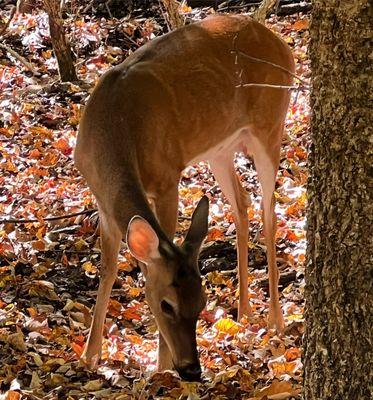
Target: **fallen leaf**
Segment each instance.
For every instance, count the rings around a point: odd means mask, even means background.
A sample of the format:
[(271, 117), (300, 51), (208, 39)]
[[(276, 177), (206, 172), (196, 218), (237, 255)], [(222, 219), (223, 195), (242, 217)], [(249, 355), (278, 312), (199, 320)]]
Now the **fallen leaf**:
[(292, 396), (297, 396), (300, 392), (300, 388), (294, 388), (290, 382), (286, 381), (282, 381), (274, 380), (270, 385), (255, 392), (255, 396), (260, 400), (263, 399), (278, 400), (282, 400), (287, 399)]
[(19, 331), (13, 334), (10, 334), (7, 339), (8, 343), (14, 348), (23, 352), (25, 352), (27, 351), (27, 347), (24, 340), (24, 334), (19, 329)]
[(308, 29), (309, 27), (309, 23), (308, 19), (303, 19), (296, 21), (292, 26), (292, 28), (299, 31), (300, 30)]
[(239, 331), (239, 327), (237, 323), (233, 320), (229, 318), (224, 318), (217, 321), (214, 325), (214, 327), (218, 332), (227, 334), (234, 335)]

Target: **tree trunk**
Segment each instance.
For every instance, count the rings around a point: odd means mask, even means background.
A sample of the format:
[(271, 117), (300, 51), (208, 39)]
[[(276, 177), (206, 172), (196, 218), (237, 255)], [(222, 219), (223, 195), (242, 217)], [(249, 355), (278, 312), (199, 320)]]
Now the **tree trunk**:
[(261, 4), (257, 10), (254, 13), (253, 17), (259, 21), (259, 22), (264, 23), (267, 16), (278, 1), (279, 0), (263, 0)]
[(312, 105), (313, 111), (311, 126), (313, 143), (310, 156), (309, 202), (308, 217), (308, 246), (306, 277), (306, 327), (304, 361), (304, 400), (361, 400), (373, 398), (370, 385), (373, 381), (372, 354), (372, 258), (372, 185), (369, 177), (372, 149), (370, 145), (372, 120), (369, 99), (373, 89), (367, 84), (372, 75), (371, 64), (369, 60), (372, 12), (368, 0), (314, 0), (310, 31), (311, 37), (310, 53), (313, 75)]
[(184, 19), (180, 13), (179, 11), (179, 7), (180, 5), (178, 1), (174, 0), (162, 0), (162, 3), (165, 10), (165, 16), (166, 22), (169, 28), (169, 30), (173, 30), (182, 27), (184, 24)]
[(53, 49), (57, 60), (59, 73), (61, 81), (64, 82), (71, 81), (69, 82), (78, 81), (73, 61), (70, 45), (65, 35), (62, 18), (59, 7), (59, 0), (44, 0), (45, 9), (48, 14), (50, 33)]

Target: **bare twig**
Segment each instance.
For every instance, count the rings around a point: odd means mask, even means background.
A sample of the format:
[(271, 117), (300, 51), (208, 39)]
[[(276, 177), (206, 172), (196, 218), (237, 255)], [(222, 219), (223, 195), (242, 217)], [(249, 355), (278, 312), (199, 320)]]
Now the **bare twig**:
[(16, 8), (15, 5), (12, 9), (8, 20), (5, 24), (0, 31), (0, 36), (2, 36), (5, 32), (9, 26), (16, 12)]
[(93, 0), (91, 0), (86, 6), (83, 10), (83, 14), (87, 12), (92, 8), (93, 4)]
[(258, 4), (255, 3), (248, 3), (250, 4), (234, 5), (222, 7), (217, 9), (217, 12), (224, 12), (232, 10), (239, 10), (249, 8), (254, 6)]
[(110, 4), (112, 0), (107, 0), (105, 3), (105, 7), (108, 13), (110, 18), (113, 19), (113, 16), (110, 9), (109, 4)]
[(263, 87), (268, 88), (287, 89), (291, 90), (298, 89), (301, 87), (294, 85), (279, 85), (273, 84), (255, 83), (242, 83), (238, 85), (236, 85), (236, 88), (245, 87)]
[(15, 223), (13, 224), (20, 223), (27, 223), (40, 222), (41, 220), (46, 221), (51, 221), (70, 218), (73, 217), (86, 214), (91, 214), (97, 211), (97, 209), (90, 209), (88, 210), (82, 210), (84, 211), (68, 214), (66, 214), (61, 216), (57, 216), (47, 217), (39, 219), (22, 219), (10, 218), (8, 219), (4, 218), (0, 218), (0, 223)]
[(272, 66), (285, 72), (295, 78), (299, 81), (306, 87), (308, 87), (307, 83), (301, 78), (297, 75), (291, 71), (277, 64), (273, 63), (269, 61), (254, 57), (246, 54), (239, 50), (234, 50), (230, 53), (237, 54), (243, 57), (255, 62), (262, 63), (264, 63)]
[(161, 0), (158, 0), (158, 3), (163, 17), (166, 24), (167, 28), (169, 32), (172, 30), (170, 26), (168, 21), (167, 14), (164, 10), (164, 8), (163, 8)]
[(138, 47), (139, 47), (139, 44), (130, 37), (126, 32), (122, 31), (123, 34), (130, 42)]
[(25, 58), (20, 55), (15, 51), (6, 45), (1, 43), (0, 44), (0, 48), (4, 50), (20, 62), (29, 70), (36, 76), (40, 76), (41, 74), (33, 67), (31, 63), (28, 62)]
[(277, 15), (279, 10), (280, 2), (280, 0), (277, 0), (276, 4), (275, 5), (275, 14)]

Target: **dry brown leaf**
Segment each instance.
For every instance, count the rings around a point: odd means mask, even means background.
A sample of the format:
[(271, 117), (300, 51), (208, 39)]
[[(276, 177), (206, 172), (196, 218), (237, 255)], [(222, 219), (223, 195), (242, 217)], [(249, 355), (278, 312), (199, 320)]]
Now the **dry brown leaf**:
[(98, 379), (96, 380), (92, 380), (86, 383), (83, 387), (85, 390), (90, 392), (93, 391), (97, 391), (101, 389), (103, 384), (102, 380)]
[(59, 300), (59, 296), (55, 293), (54, 289), (54, 285), (52, 282), (43, 280), (36, 280), (31, 283), (31, 284), (29, 288), (29, 295), (41, 298), (45, 298), (51, 300)]
[(11, 346), (17, 350), (19, 350), (25, 352), (27, 351), (27, 347), (25, 342), (24, 339), (24, 334), (19, 330), (18, 332), (11, 334), (7, 337), (7, 341)]
[(266, 398), (272, 400), (283, 400), (288, 398), (292, 396), (297, 396), (301, 390), (298, 388), (294, 388), (290, 382), (286, 381), (282, 381), (274, 380), (270, 385), (255, 392), (255, 396), (260, 400)]

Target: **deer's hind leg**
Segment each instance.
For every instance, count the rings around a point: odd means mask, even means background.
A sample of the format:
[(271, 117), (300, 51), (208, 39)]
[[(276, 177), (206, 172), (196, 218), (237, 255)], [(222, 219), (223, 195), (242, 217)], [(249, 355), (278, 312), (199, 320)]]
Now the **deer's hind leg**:
[(232, 208), (237, 235), (238, 274), (239, 280), (239, 295), (238, 318), (252, 313), (248, 298), (248, 223), (247, 208), (250, 203), (250, 199), (248, 194), (241, 184), (234, 168), (234, 153), (210, 161), (210, 165), (213, 173), (220, 186), (223, 193), (226, 197)]
[(273, 128), (270, 133), (270, 139), (265, 142), (259, 140), (261, 132), (257, 132), (257, 136), (251, 138), (252, 151), (254, 156), (254, 161), (262, 191), (263, 225), (264, 234), (267, 248), (267, 257), (269, 280), (269, 285), (270, 299), (268, 323), (270, 327), (276, 328), (278, 332), (282, 332), (284, 328), (284, 321), (282, 311), (279, 300), (279, 290), (278, 288), (279, 274), (276, 262), (275, 236), (277, 228), (277, 219), (274, 211), (275, 205), (274, 193), (277, 173), (279, 164), (280, 154), (281, 139), (283, 131), (283, 123), (281, 125)]

